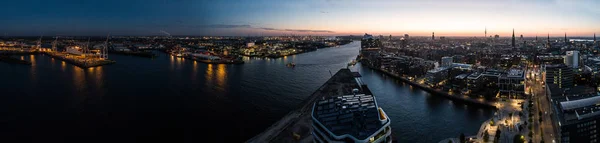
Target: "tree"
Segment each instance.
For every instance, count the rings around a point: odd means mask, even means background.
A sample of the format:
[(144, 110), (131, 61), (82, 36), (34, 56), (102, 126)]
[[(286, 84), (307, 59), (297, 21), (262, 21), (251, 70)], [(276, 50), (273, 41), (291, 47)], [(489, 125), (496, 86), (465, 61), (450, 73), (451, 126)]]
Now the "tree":
[(484, 142), (488, 142), (489, 140), (489, 134), (487, 130), (484, 132), (484, 134), (483, 138)]
[(460, 143), (464, 143), (466, 140), (465, 141), (465, 137), (464, 133), (461, 133), (459, 138), (460, 142)]
[(449, 140), (448, 143), (453, 143), (452, 140)]
[(525, 141), (524, 136), (523, 136), (519, 134), (518, 134), (516, 135), (515, 135), (513, 139), (513, 143), (524, 143)]

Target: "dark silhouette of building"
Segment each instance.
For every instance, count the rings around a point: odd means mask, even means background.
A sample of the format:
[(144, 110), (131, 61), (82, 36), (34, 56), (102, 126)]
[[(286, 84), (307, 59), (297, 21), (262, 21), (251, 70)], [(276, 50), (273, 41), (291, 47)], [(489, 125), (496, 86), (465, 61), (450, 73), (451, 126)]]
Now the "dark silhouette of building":
[(512, 47), (515, 48), (515, 37), (514, 30), (513, 28), (512, 41)]
[(567, 38), (566, 31), (565, 33), (564, 40), (566, 45), (569, 45), (569, 42)]
[(432, 32), (432, 40), (434, 40), (435, 39), (434, 32)]
[(596, 34), (594, 32), (594, 44), (596, 44)]

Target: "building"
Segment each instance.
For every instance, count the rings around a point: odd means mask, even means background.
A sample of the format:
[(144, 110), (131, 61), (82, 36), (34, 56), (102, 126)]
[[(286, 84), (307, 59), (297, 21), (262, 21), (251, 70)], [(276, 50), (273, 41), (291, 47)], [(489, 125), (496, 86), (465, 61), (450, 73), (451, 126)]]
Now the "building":
[(512, 47), (515, 48), (516, 47), (515, 44), (515, 37), (514, 30), (513, 28), (512, 41)]
[(376, 98), (372, 95), (364, 94), (356, 94), (352, 95), (332, 96), (323, 98), (314, 104), (312, 112), (313, 140), (318, 143), (333, 142), (382, 143), (388, 143), (392, 141), (391, 134), (390, 120), (386, 113), (377, 104)]
[(441, 66), (444, 67), (448, 67), (452, 66), (453, 60), (453, 58), (451, 57), (442, 57), (441, 62)]
[(561, 98), (554, 98), (551, 105), (555, 115), (552, 117), (553, 123), (557, 128), (559, 142), (566, 143), (570, 143), (597, 142), (600, 137), (599, 127), (600, 121), (600, 100), (599, 94), (595, 92), (593, 93), (581, 94), (574, 96), (568, 96)]
[(499, 78), (498, 84), (499, 90), (501, 96), (506, 96), (506, 95), (510, 98), (524, 98), (525, 96), (525, 73), (523, 70), (517, 69), (510, 69), (506, 74), (502, 74)]
[(255, 46), (255, 43), (254, 42), (250, 42), (246, 44), (246, 47), (250, 48), (251, 47)]
[(579, 68), (579, 51), (568, 51), (567, 50), (566, 55), (564, 59), (564, 63), (568, 66), (574, 68)]
[(556, 84), (558, 88), (565, 89), (570, 88), (574, 86), (573, 81), (574, 77), (573, 74), (573, 70), (569, 67), (563, 64), (558, 64), (556, 65), (543, 65), (543, 69), (545, 72), (545, 79), (546, 84)]

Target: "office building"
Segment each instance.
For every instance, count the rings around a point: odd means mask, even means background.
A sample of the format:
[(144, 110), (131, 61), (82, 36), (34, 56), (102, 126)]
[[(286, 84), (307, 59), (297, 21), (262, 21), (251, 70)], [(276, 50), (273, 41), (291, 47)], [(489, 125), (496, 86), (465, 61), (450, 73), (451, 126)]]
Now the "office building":
[(499, 93), (500, 91), (501, 96), (507, 96), (510, 98), (524, 98), (525, 96), (525, 73), (523, 70), (517, 69), (510, 69), (506, 74), (502, 74), (499, 78), (498, 84), (499, 88)]
[(546, 84), (553, 84), (557, 85), (558, 88), (565, 89), (573, 87), (574, 83), (573, 79), (574, 79), (573, 73), (573, 69), (563, 64), (557, 64), (555, 65), (543, 65), (543, 68), (545, 72), (545, 78)]

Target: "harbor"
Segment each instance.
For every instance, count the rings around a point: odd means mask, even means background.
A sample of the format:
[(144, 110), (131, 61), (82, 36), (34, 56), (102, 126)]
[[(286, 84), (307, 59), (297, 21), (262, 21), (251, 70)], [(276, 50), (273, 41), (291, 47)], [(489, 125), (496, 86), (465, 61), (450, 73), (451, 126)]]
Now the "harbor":
[(43, 53), (53, 58), (64, 61), (68, 63), (76, 66), (82, 68), (88, 68), (101, 66), (108, 65), (116, 63), (116, 61), (109, 60), (100, 58), (94, 58), (82, 56), (78, 56), (70, 55), (65, 53), (53, 52), (45, 52)]

